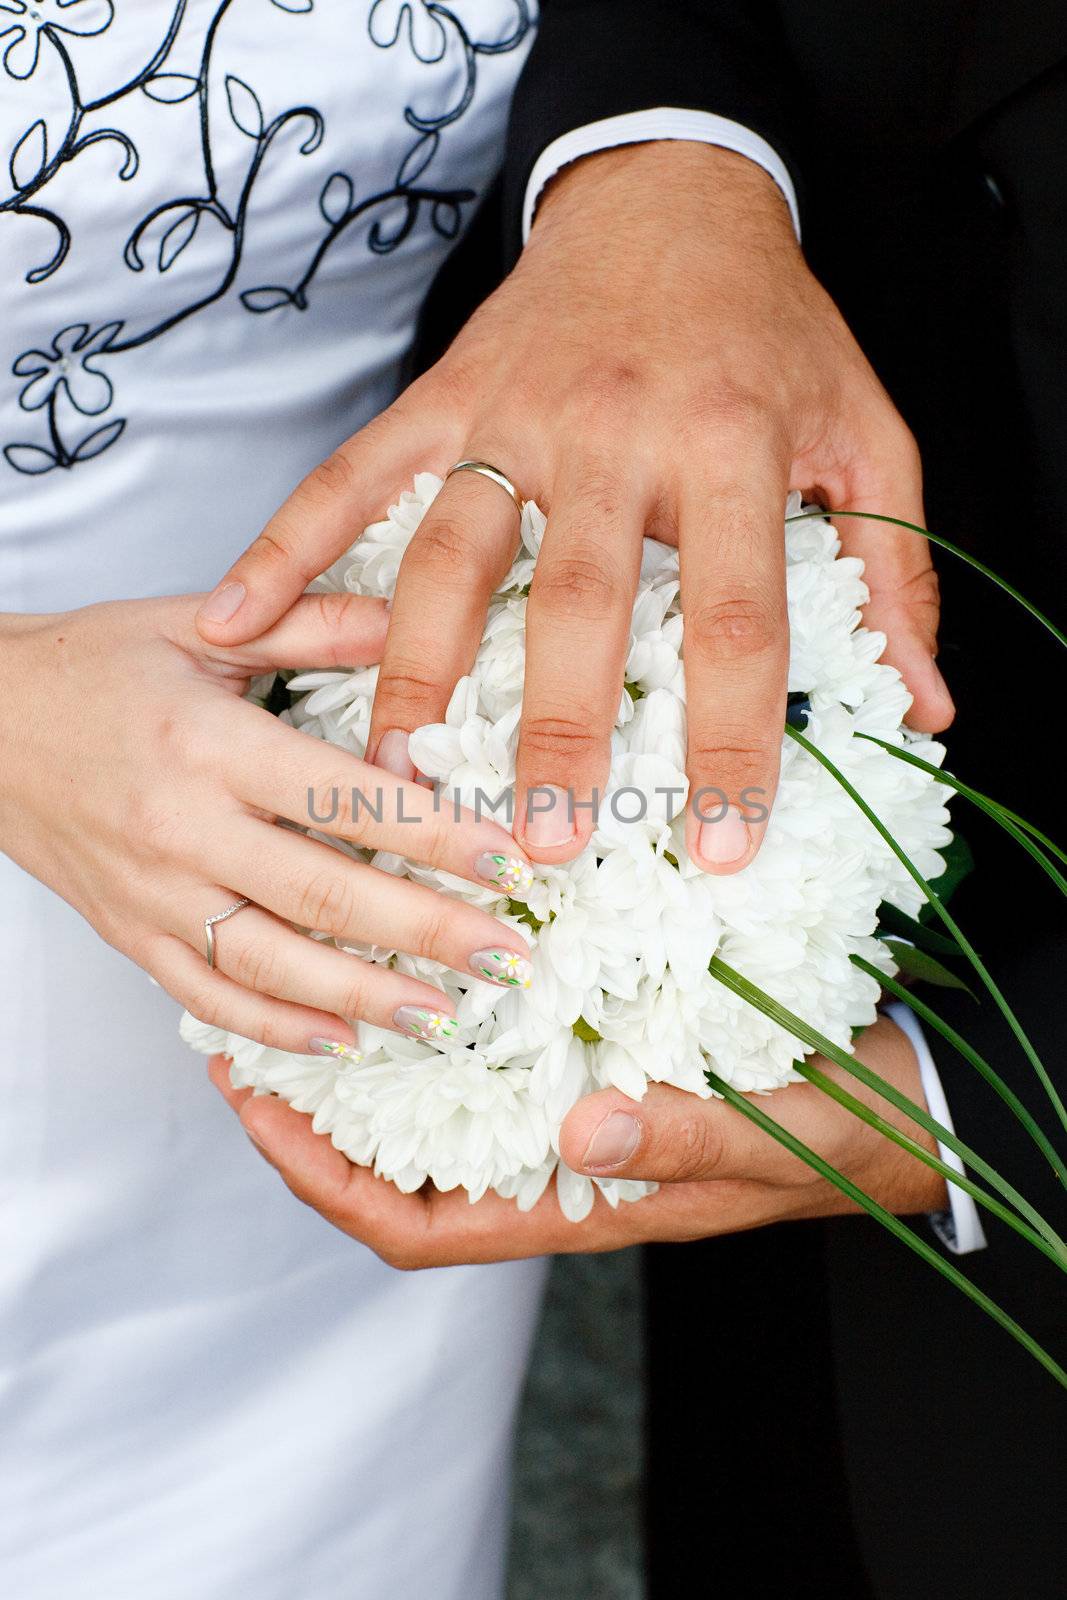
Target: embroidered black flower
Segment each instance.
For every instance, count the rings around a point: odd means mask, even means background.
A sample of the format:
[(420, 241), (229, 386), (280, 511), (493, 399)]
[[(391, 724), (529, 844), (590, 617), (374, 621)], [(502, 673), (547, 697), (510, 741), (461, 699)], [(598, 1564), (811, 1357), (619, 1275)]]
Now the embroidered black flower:
[(32, 76), (39, 62), (42, 32), (86, 37), (97, 35), (109, 28), (114, 14), (112, 0), (0, 0), (0, 40), (8, 39), (3, 56), (3, 65), (11, 77), (24, 80)]
[[(279, 133), (294, 126), (302, 130), (299, 144), (286, 143), (287, 159), (310, 155), (326, 135), (324, 118), (313, 105), (294, 105), (268, 119), (254, 83), (228, 72), (224, 101), (210, 91), (213, 49), (220, 24), (235, 0), (217, 0), (202, 28), (199, 62), (190, 63), (186, 36), (180, 71), (169, 65), (189, 0), (172, 0), (157, 43), (134, 75), (93, 99), (84, 98), (74, 60), (61, 36), (89, 37), (106, 31), (114, 17), (113, 0), (0, 0), (0, 33), (5, 71), (22, 81), (32, 77), (46, 49), (61, 63), (70, 97), (68, 124), (59, 140), (52, 121), (38, 115), (18, 136), (7, 159), (14, 194), (0, 203), (0, 211), (49, 223), (54, 231), (54, 251), (25, 274), (28, 285), (40, 283), (60, 270), (71, 246), (72, 231), (57, 209), (45, 203), (53, 177), (90, 145), (109, 141), (121, 149), (116, 179), (128, 182), (139, 170), (139, 150), (121, 126), (86, 125), (86, 118), (140, 93), (181, 115), (185, 101), (199, 123), (202, 171), (189, 190), (158, 204), (136, 224), (125, 243), (124, 260), (129, 271), (167, 273), (184, 252), (195, 253), (206, 234), (228, 239), (228, 260), (211, 283), (153, 325), (135, 329), (116, 319), (94, 329), (86, 322), (73, 323), (56, 334), (48, 347), (23, 351), (13, 363), (12, 376), (25, 380), (18, 400), (23, 411), (47, 415), (48, 440), (11, 443), (2, 452), (12, 468), (30, 476), (80, 464), (114, 445), (125, 429), (126, 418), (115, 418), (72, 443), (66, 432), (72, 416), (100, 416), (113, 404), (112, 381), (97, 363), (150, 343), (232, 291), (241, 266), (255, 185)], [(390, 186), (360, 195), (350, 174), (336, 170), (323, 182), (318, 198), (325, 231), (296, 283), (263, 284), (239, 292), (244, 309), (256, 315), (303, 310), (325, 254), (357, 219), (378, 212), (367, 232), (367, 247), (380, 256), (398, 250), (424, 214), (439, 237), (453, 241), (461, 230), (462, 208), (477, 199), (474, 189), (436, 186), (429, 175), (446, 129), (458, 121), (473, 100), (480, 57), (514, 50), (531, 28), (528, 0), (499, 0), (494, 37), (479, 41), (445, 0), (370, 0), (366, 26), (374, 46), (390, 50), (403, 40), (422, 64), (460, 60), (465, 66), (459, 95), (435, 113), (404, 108), (411, 139)], [(245, 136), (245, 172), (238, 186), (219, 189), (211, 137), (221, 115)], [(312, 11), (317, 0), (269, 0), (270, 7), (299, 19)]]
[(97, 415), (108, 409), (114, 396), (111, 381), (93, 362), (104, 353), (123, 325), (119, 322), (112, 322), (93, 331), (84, 323), (66, 327), (56, 334), (48, 351), (34, 349), (26, 351), (17, 358), (12, 368), (14, 375), (30, 379), (20, 392), (19, 403), (25, 411), (41, 409), (62, 388), (75, 409), (85, 415)]

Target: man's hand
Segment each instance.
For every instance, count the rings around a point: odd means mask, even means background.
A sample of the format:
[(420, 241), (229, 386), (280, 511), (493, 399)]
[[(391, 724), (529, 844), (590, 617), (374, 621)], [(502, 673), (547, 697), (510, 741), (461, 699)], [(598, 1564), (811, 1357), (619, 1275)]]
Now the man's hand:
[[(640, 1103), (612, 1088), (578, 1102), (563, 1123), (560, 1148), (572, 1169), (592, 1175), (657, 1180), (662, 1187), (647, 1198), (612, 1209), (599, 1194), (589, 1218), (577, 1225), (564, 1219), (552, 1187), (528, 1214), (492, 1193), (472, 1206), (463, 1190), (444, 1193), (428, 1185), (417, 1194), (403, 1194), (390, 1183), (351, 1163), (309, 1121), (279, 1100), (231, 1089), (226, 1061), (217, 1056), (208, 1068), (216, 1086), (239, 1115), (245, 1131), (298, 1197), (397, 1268), (414, 1268), (511, 1259), (551, 1253), (603, 1251), (651, 1241), (681, 1241), (754, 1228), (779, 1221), (853, 1211), (852, 1203), (734, 1109), (717, 1100), (704, 1100), (675, 1089), (653, 1085)], [(947, 1204), (944, 1180), (812, 1086), (803, 1083), (759, 1099), (762, 1109), (898, 1215), (942, 1209)], [(886, 1017), (862, 1035), (861, 1058), (919, 1105), (924, 1105), (916, 1056), (903, 1032)], [(934, 1153), (936, 1142), (840, 1070), (819, 1058), (820, 1068)]]
[[(248, 641), (272, 624), (422, 467), (440, 472), (466, 457), (491, 462), (548, 512), (549, 522), (529, 601), (526, 684), (517, 771), (516, 834), (531, 855), (553, 864), (575, 857), (591, 832), (590, 795), (606, 783), (644, 533), (679, 545), (689, 718), (690, 851), (709, 872), (735, 872), (755, 854), (777, 780), (789, 661), (781, 508), (792, 487), (827, 506), (879, 512), (923, 523), (920, 465), (913, 441), (831, 301), (807, 269), (779, 189), (759, 167), (730, 151), (669, 141), (603, 153), (576, 163), (551, 185), (520, 263), (435, 367), (305, 480), (224, 579), (199, 615), (200, 632), (215, 645)], [(420, 724), (441, 721), (454, 683), (470, 667), (481, 637), (488, 599), (514, 557), (518, 531), (517, 510), (499, 486), (467, 472), (450, 479), (412, 542), (400, 572), (375, 708), (369, 757), (405, 779), (413, 776), (405, 737)], [(871, 595), (865, 621), (889, 636), (887, 658), (902, 671), (914, 697), (913, 726), (937, 732), (952, 718), (952, 701), (934, 662), (938, 594), (925, 540), (905, 531), (849, 518), (840, 528), (844, 549), (865, 559)], [(528, 817), (525, 794), (548, 785), (572, 796), (545, 811), (542, 796)]]

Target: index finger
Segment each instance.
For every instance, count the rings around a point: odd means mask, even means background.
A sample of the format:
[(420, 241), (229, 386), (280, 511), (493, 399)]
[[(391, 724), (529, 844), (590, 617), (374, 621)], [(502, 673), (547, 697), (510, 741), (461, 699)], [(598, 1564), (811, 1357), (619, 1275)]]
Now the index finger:
[(520, 898), (532, 881), (532, 871), (512, 837), (500, 824), (461, 806), (439, 792), (397, 778), (343, 750), (283, 724), (271, 714), (245, 702), (226, 699), (222, 708), (225, 715), (242, 717), (241, 738), (231, 737), (235, 757), (227, 776), (234, 798), (265, 814), (375, 850), (391, 852)]
[(417, 384), (392, 406), (341, 445), (306, 476), (216, 586), (197, 612), (197, 629), (210, 644), (232, 646), (249, 642), (278, 621), (311, 581), (333, 563), (383, 511), (418, 468), (444, 459), (449, 449), (449, 425), (434, 408), (432, 429), (422, 421)]

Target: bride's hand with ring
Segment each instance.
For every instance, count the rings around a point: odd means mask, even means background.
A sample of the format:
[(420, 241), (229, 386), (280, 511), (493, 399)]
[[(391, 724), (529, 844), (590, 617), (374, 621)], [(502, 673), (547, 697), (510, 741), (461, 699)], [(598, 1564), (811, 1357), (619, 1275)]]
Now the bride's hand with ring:
[[(430, 789), (394, 777), (289, 726), (243, 697), (252, 676), (276, 669), (368, 664), (380, 659), (388, 618), (383, 602), (341, 594), (305, 597), (254, 644), (229, 649), (205, 645), (193, 622), (202, 596), (106, 603), (56, 615), (0, 617), (6, 691), (0, 706), (0, 849), (69, 902), (106, 940), (141, 966), (201, 1020), (291, 1052), (342, 1054), (354, 1048), (356, 1018), (414, 1035), (448, 1034), (451, 1004), (436, 986), (297, 932), (297, 928), (436, 960), (468, 976), (508, 970), (507, 982), (524, 981), (528, 948), (521, 936), (480, 906), (450, 900), (274, 821), (279, 818), (370, 849), (396, 852), (499, 892), (526, 869), (510, 835), (498, 823), (437, 805)], [(220, 917), (247, 897), (239, 915)]]

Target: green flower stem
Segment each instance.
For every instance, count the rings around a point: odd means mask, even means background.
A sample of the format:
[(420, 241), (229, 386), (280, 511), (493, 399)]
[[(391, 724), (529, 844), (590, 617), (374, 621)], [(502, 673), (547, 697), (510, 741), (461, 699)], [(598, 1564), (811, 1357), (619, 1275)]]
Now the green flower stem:
[(1067, 1110), (1038, 1054), (1006, 998), (948, 910), (885, 826), (858, 792), (823, 752), (794, 727), (786, 723), (784, 733), (792, 738), (828, 771), (868, 819), (921, 890), (937, 915), (949, 930), (987, 989), (1031, 1063), (1062, 1125), (1067, 1131)]
[(1067, 1186), (1067, 1166), (1021, 1100), (988, 1062), (953, 1028), (911, 991), (858, 954), (854, 954), (849, 958), (855, 966), (879, 982), (884, 989), (910, 1008), (924, 1022), (935, 1030), (985, 1078), (1010, 1108), (1048, 1161), (1059, 1180)]
[(1008, 594), (1037, 620), (1062, 644), (1067, 648), (1067, 636), (1030, 601), (1008, 582), (979, 560), (943, 536), (936, 534), (921, 526), (893, 516), (852, 510), (827, 510), (817, 509), (791, 515), (784, 520), (786, 525), (811, 518), (830, 519), (853, 517), (889, 524), (915, 532), (939, 547), (945, 549), (980, 573)]
[(954, 1152), (1017, 1210), (1059, 1255), (1062, 1265), (1067, 1266), (1067, 1246), (1052, 1227), (1018, 1191), (969, 1146), (889, 1082), (770, 996), (716, 955), (708, 966), (711, 974), (727, 988), (784, 1029), (873, 1090)]
[(1067, 852), (1058, 845), (1033, 824), (1009, 808), (995, 801), (989, 802), (997, 807), (1002, 815), (1023, 830), (1063, 863), (1067, 865)]
[(734, 1088), (709, 1069), (706, 1074), (709, 1085), (723, 1096), (726, 1101), (859, 1206), (982, 1309), (1024, 1347), (1052, 1376), (1062, 1387), (1067, 1388), (1067, 1372), (1005, 1311), (904, 1223)]
[(1038, 839), (1062, 860), (1067, 862), (1067, 855), (1024, 819), (1016, 816), (996, 801), (908, 750), (873, 735), (860, 733), (856, 736), (880, 747), (895, 758), (924, 771), (941, 784), (952, 789), (980, 809), (1014, 838), (1036, 861), (1062, 892), (1067, 896), (1067, 880), (1052, 864), (1034, 839)]
[(961, 1189), (1045, 1255), (1062, 1270), (1067, 1271), (1067, 1253), (1062, 1254), (1036, 1231), (968, 1177), (960, 1174), (914, 1139), (895, 1126), (823, 1072), (806, 1061), (798, 1060), (794, 1065), (796, 1071), (815, 1087), (849, 1111), (860, 1120), (938, 1173), (948, 1182)]

